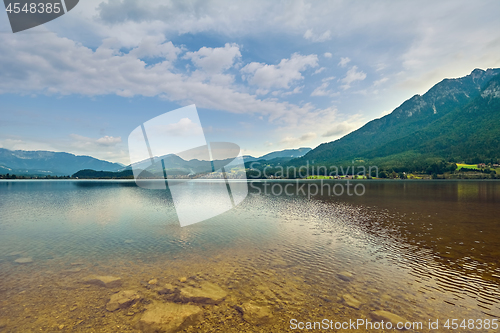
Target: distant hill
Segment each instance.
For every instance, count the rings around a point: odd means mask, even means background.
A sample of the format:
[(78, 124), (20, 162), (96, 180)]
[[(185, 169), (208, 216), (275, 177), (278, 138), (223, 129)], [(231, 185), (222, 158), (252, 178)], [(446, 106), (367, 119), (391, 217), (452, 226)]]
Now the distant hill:
[(265, 160), (267, 161), (272, 160), (278, 158), (298, 158), (305, 155), (306, 154), (312, 150), (311, 148), (299, 148), (297, 149), (289, 149), (278, 151), (272, 152), (256, 158), (248, 155), (244, 156), (245, 163), (248, 162), (260, 160)]
[(500, 158), (500, 75), (496, 75), (486, 84), (479, 95), (472, 99), (468, 104), (449, 113), (422, 129), (404, 137), (390, 142), (364, 154), (368, 158), (372, 159), (376, 158), (397, 159), (403, 154), (412, 153), (419, 156), (431, 156), (458, 162), (462, 161), (474, 164), (483, 162), (496, 163)]
[[(86, 171), (75, 176), (82, 178), (101, 178), (125, 177), (130, 174), (119, 174), (118, 173), (131, 170), (131, 165), (125, 166), (119, 163), (114, 163), (98, 159), (88, 156), (78, 156), (68, 153), (62, 152), (9, 150), (0, 147), (0, 174), (10, 174), (36, 176), (60, 176), (73, 175), (80, 171)], [(165, 163), (172, 168), (170, 172), (176, 174), (186, 174), (202, 172), (212, 168), (210, 162), (197, 160), (186, 161), (175, 155), (167, 155), (160, 157), (156, 157), (155, 160), (165, 159)], [(289, 149), (270, 153), (258, 158), (250, 156), (244, 156), (245, 162), (249, 161), (283, 159), (289, 159), (302, 156), (311, 150), (311, 148), (300, 148), (298, 149)], [(150, 161), (149, 159), (135, 164), (139, 168), (148, 166)], [(231, 159), (216, 162), (219, 167), (225, 165), (231, 161)], [(116, 172), (112, 174), (97, 174), (101, 171), (108, 172)], [(156, 171), (161, 172), (161, 165), (159, 164)], [(90, 171), (95, 172), (92, 176)], [(152, 171), (156, 170), (153, 166)]]
[[(211, 168), (210, 162), (194, 159), (187, 161), (174, 154), (167, 155), (153, 158), (157, 162), (163, 159), (165, 164), (172, 168), (178, 169), (179, 174), (188, 174), (191, 172), (202, 172)], [(272, 152), (257, 158), (249, 155), (242, 156), (245, 163), (254, 161), (263, 160), (269, 161), (277, 159), (289, 160), (293, 158), (301, 157), (311, 150), (311, 148), (300, 148), (296, 149), (287, 149), (285, 150)], [(150, 161), (148, 158), (147, 160), (141, 161), (133, 164), (136, 168), (143, 169), (150, 165)], [(217, 161), (217, 165), (223, 166), (231, 162), (232, 159), (223, 160)], [(119, 170), (131, 170), (131, 165), (130, 165)]]
[[(147, 170), (148, 174), (155, 175), (159, 177), (163, 177), (163, 165), (166, 169), (168, 175), (185, 175), (199, 173), (210, 172), (212, 169), (212, 162), (194, 159), (187, 161), (174, 154), (169, 154), (167, 155), (154, 157), (154, 164), (151, 164), (151, 160), (147, 159), (133, 164), (133, 167), (137, 170)], [(120, 171), (132, 171), (132, 164), (119, 170)], [(218, 166), (220, 164), (225, 165), (231, 161), (232, 159), (217, 162)]]
[(300, 148), (296, 149), (287, 149), (285, 150), (272, 152), (262, 156), (258, 159), (271, 160), (277, 158), (297, 158), (303, 156), (313, 149), (310, 148)]
[(10, 168), (6, 166), (0, 165), (0, 175), (4, 175), (8, 174), (12, 175), (39, 176), (54, 176), (57, 175), (49, 171), (44, 170), (32, 169), (20, 169)]
[(79, 171), (72, 175), (73, 178), (86, 179), (103, 179), (124, 178), (134, 179), (133, 172), (130, 170), (125, 170), (120, 172), (102, 171), (97, 171), (89, 169), (85, 169)]
[(71, 175), (80, 170), (85, 169), (90, 169), (108, 171), (116, 171), (124, 167), (120, 164), (101, 160), (88, 156), (77, 156), (69, 153), (61, 152), (39, 151), (27, 151), (17, 150), (13, 151), (8, 149), (0, 148), (0, 174), (35, 175), (49, 175), (56, 176)]
[(293, 164), (304, 164), (308, 161), (315, 164), (332, 164), (354, 160), (375, 161), (385, 165), (405, 165), (417, 163), (423, 159), (428, 158), (475, 162), (480, 160), (500, 158), (498, 141), (500, 128), (498, 120), (500, 116), (498, 88), (500, 69), (475, 69), (470, 75), (455, 79), (445, 79), (434, 86), (422, 96), (416, 95), (406, 101), (389, 115), (371, 121), (359, 129), (335, 141), (322, 144), (301, 158), (292, 160)]

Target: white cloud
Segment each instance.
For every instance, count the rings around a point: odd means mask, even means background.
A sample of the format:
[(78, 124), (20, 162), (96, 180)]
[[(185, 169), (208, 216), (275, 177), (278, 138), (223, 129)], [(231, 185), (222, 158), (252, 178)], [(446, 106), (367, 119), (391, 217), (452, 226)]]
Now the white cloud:
[(356, 129), (356, 125), (350, 122), (346, 121), (342, 121), (342, 122), (333, 123), (329, 128), (322, 136), (323, 137), (340, 137)]
[(241, 58), (241, 54), (238, 45), (226, 43), (223, 48), (213, 48), (203, 47), (199, 50), (195, 52), (187, 52), (183, 58), (190, 59), (195, 66), (210, 74), (216, 74), (221, 73), (231, 68), (237, 59)]
[(325, 58), (332, 58), (333, 54), (332, 56), (332, 53), (328, 52), (325, 52), (324, 55)]
[[(326, 133), (338, 124), (343, 124), (343, 132), (338, 128), (339, 135), (346, 134), (351, 130), (358, 128), (367, 121), (359, 114), (348, 115), (340, 114), (336, 106), (323, 109), (315, 109), (303, 114), (298, 113), (293, 115), (294, 121), (279, 127), (273, 132), (277, 137), (276, 143), (282, 146), (290, 147), (296, 147), (303, 144), (312, 147), (312, 148), (325, 141), (325, 137), (320, 133)], [(311, 135), (311, 133), (316, 135)]]
[(124, 147), (120, 137), (106, 136), (96, 139), (74, 134), (69, 135), (71, 136), (53, 140), (41, 138), (33, 139), (8, 139), (0, 140), (0, 147), (12, 150), (21, 150), (32, 151), (36, 150), (51, 151), (63, 151), (77, 155), (89, 155), (96, 158), (111, 161), (119, 161), (125, 164), (129, 163), (128, 153)]
[[(137, 58), (133, 48), (129, 53), (118, 52), (105, 44), (94, 51), (69, 39), (58, 37), (54, 34), (45, 34), (42, 40), (37, 33), (36, 34), (5, 35), (0, 46), (0, 55), (1, 73), (5, 79), (0, 81), (0, 93), (18, 93), (22, 94), (39, 93), (50, 95), (66, 95), (73, 94), (91, 96), (114, 94), (126, 97), (141, 96), (158, 96), (186, 105), (195, 103), (198, 107), (238, 113), (260, 113), (268, 116), (271, 121), (289, 114), (300, 113), (314, 108), (310, 105), (300, 106), (271, 99), (262, 100), (231, 85), (224, 74), (213, 74), (210, 79), (226, 79), (225, 85), (204, 82), (200, 77), (205, 77), (199, 71), (184, 73), (172, 69), (171, 61), (166, 60), (150, 65)], [(268, 65), (252, 62), (246, 69), (249, 74), (249, 81), (267, 87), (287, 87), (294, 82), (303, 79), (301, 72), (307, 68), (317, 66), (317, 55), (302, 56), (294, 53), (290, 59), (284, 59), (277, 65)], [(239, 50), (233, 45), (226, 45), (220, 57), (219, 50), (207, 48), (191, 57), (203, 68), (213, 72), (222, 70), (230, 65), (234, 59), (239, 57)], [(213, 60), (216, 54), (218, 58), (226, 59), (222, 65)]]
[[(136, 46), (143, 36), (163, 34), (170, 36), (205, 32), (222, 36), (232, 41), (234, 36), (262, 35), (270, 31), (279, 36), (318, 38), (328, 31), (339, 47), (351, 48), (353, 37), (362, 45), (367, 45), (364, 60), (361, 55), (356, 59), (365, 66), (378, 66), (378, 70), (390, 63), (393, 71), (399, 71), (403, 65), (408, 72), (407, 81), (398, 87), (407, 91), (413, 89), (425, 90), (444, 77), (457, 77), (468, 74), (475, 67), (485, 68), (500, 67), (499, 55), (500, 49), (499, 37), (500, 23), (493, 15), (499, 8), (500, 4), (491, 2), (489, 11), (466, 0), (435, 2), (401, 2), (396, 4), (389, 2), (378, 2), (369, 5), (339, 1), (319, 3), (305, 0), (289, 2), (279, 2), (259, 0), (248, 2), (239, 2), (236, 6), (231, 0), (188, 0), (180, 2), (169, 0), (158, 2), (146, 0), (85, 0), (72, 11), (72, 20), (62, 18), (51, 23), (51, 27), (64, 36), (69, 36), (67, 26), (79, 28), (71, 30), (71, 36), (78, 35), (82, 40), (92, 36), (93, 41), (115, 36), (123, 45)], [(373, 36), (383, 36), (390, 44), (382, 48), (373, 43)]]
[(96, 140), (96, 143), (105, 146), (112, 146), (122, 142), (122, 141), (121, 137), (104, 136)]
[(308, 40), (310, 40), (314, 42), (323, 42), (331, 39), (331, 34), (330, 30), (327, 30), (321, 34), (314, 34), (312, 29), (308, 29), (304, 34), (303, 37)]
[(305, 86), (298, 86), (300, 87), (296, 87), (291, 91), (285, 92), (280, 95), (282, 96), (286, 96), (302, 93), (302, 91), (304, 87)]
[(331, 95), (332, 91), (330, 90), (325, 90), (328, 88), (329, 84), (329, 82), (323, 82), (320, 86), (315, 89), (311, 94), (311, 96), (327, 96)]
[(344, 83), (344, 85), (340, 86), (345, 90), (346, 90), (350, 88), (352, 83), (357, 81), (361, 81), (365, 79), (367, 75), (363, 72), (358, 70), (357, 66), (352, 66), (348, 71), (345, 77), (340, 81)]
[(313, 35), (312, 30), (310, 29), (305, 32), (303, 37), (306, 39), (312, 39)]
[(90, 150), (94, 150), (99, 147), (109, 147), (114, 146), (121, 143), (122, 141), (121, 137), (106, 136), (96, 139), (94, 139), (76, 134), (71, 134), (70, 137), (74, 139), (73, 146), (81, 148), (90, 148)]
[[(47, 142), (46, 144), (51, 147), (51, 150), (58, 151), (64, 151), (78, 155), (88, 155), (93, 157), (110, 161), (119, 161), (125, 164), (129, 163), (128, 153), (122, 141), (121, 137), (105, 136), (96, 139), (75, 134), (70, 134), (70, 140), (64, 140), (56, 142)], [(31, 150), (33, 145), (29, 144)]]
[(393, 110), (385, 110), (380, 113), (380, 117), (386, 116), (387, 115), (391, 113), (392, 113)]
[(299, 137), (296, 137), (288, 136), (280, 140), (279, 144), (282, 145), (290, 147), (301, 145), (309, 142), (317, 137), (317, 134), (313, 132), (309, 132)]
[[(26, 140), (16, 139), (3, 139), (5, 140), (0, 140), (0, 148), (3, 148), (11, 150), (27, 150), (31, 149), (36, 150), (51, 150), (52, 148), (51, 146), (41, 142), (33, 143), (35, 142), (27, 142)], [(35, 148), (30, 148), (33, 147)]]
[(278, 65), (271, 65), (255, 62), (248, 64), (241, 69), (242, 74), (247, 74), (245, 77), (250, 84), (256, 85), (262, 88), (283, 88), (288, 89), (291, 84), (304, 78), (301, 73), (303, 71), (309, 67), (313, 68), (318, 66), (318, 58), (315, 54), (304, 56), (294, 52), (290, 59), (282, 59)]
[(190, 59), (197, 69), (191, 73), (191, 79), (203, 82), (209, 81), (211, 84), (221, 86), (231, 86), (234, 81), (234, 75), (230, 74), (222, 74), (226, 71), (237, 65), (234, 63), (242, 57), (238, 45), (226, 43), (224, 47), (214, 48), (203, 47), (194, 52), (188, 52), (182, 57), (185, 59)]
[[(236, 5), (230, 0), (187, 0), (182, 2), (169, 0), (160, 1), (138, 0), (85, 0), (72, 11), (72, 20), (61, 18), (50, 25), (67, 36), (67, 26), (80, 28), (72, 35), (98, 37), (115, 37), (130, 46), (135, 46), (142, 36), (164, 34), (170, 36), (206, 32), (224, 36), (231, 40), (235, 36), (262, 35), (270, 31), (278, 35), (317, 37), (321, 36), (333, 38), (339, 37), (339, 43), (345, 42), (344, 46), (352, 47), (352, 38), (356, 39), (361, 45), (373, 40), (373, 36), (382, 36), (391, 43), (384, 48), (375, 47), (366, 49), (367, 61), (374, 63), (389, 63), (393, 66), (399, 66), (404, 61), (409, 68), (415, 65), (424, 68), (446, 66), (462, 71), (478, 67), (484, 68), (498, 66), (499, 37), (500, 23), (492, 14), (499, 9), (499, 3), (489, 3), (489, 10), (465, 0), (434, 2), (401, 2), (396, 4), (384, 1), (370, 4), (337, 1), (323, 2), (302, 1), (284, 2), (258, 0), (247, 2), (240, 2)], [(413, 68), (412, 75), (423, 73), (421, 68)], [(450, 78), (459, 76), (451, 73)], [(450, 62), (450, 56), (456, 57)]]
[(269, 89), (260, 89), (260, 88), (256, 90), (256, 94), (259, 95), (265, 95), (269, 93)]
[(153, 130), (153, 133), (156, 129), (159, 133), (168, 133), (168, 136), (186, 137), (189, 136), (203, 135), (203, 133), (201, 125), (194, 122), (188, 118), (182, 118), (176, 123), (169, 124), (165, 127), (161, 126), (160, 128), (155, 128), (154, 125), (150, 125), (150, 127), (148, 127), (148, 131)]
[(385, 78), (382, 78), (374, 82), (374, 86), (378, 86), (388, 81), (389, 79), (387, 77), (383, 77)]
[(337, 64), (341, 67), (345, 67), (351, 60), (350, 58), (346, 57), (341, 57), (341, 59), (339, 63)]
[[(129, 52), (129, 54), (140, 59), (157, 58), (163, 58), (169, 61), (173, 61), (176, 60), (177, 56), (182, 52), (182, 48), (175, 47), (171, 41), (166, 42), (164, 36), (145, 36), (141, 41), (138, 46)], [(113, 41), (119, 46), (118, 40), (114, 39)]]
[(322, 67), (318, 69), (312, 74), (314, 75), (318, 74), (322, 72), (326, 69), (326, 67)]
[(375, 70), (378, 71), (380, 71), (386, 68), (387, 66), (385, 64), (381, 63), (379, 65), (378, 63), (375, 67)]

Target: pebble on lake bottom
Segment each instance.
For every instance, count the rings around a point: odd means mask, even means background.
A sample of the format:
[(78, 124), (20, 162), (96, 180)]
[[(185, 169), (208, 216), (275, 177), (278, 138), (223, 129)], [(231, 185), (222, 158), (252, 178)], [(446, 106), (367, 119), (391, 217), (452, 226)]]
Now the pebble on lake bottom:
[(24, 258), (19, 258), (14, 261), (15, 263), (22, 264), (32, 263), (33, 261), (34, 260), (30, 257), (22, 257)]

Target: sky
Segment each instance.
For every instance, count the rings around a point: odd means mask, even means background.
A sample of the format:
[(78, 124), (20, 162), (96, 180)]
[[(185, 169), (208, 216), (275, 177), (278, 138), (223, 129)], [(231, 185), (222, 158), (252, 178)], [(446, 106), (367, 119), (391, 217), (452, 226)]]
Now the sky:
[(10, 149), (64, 151), (129, 164), (128, 136), (137, 127), (156, 116), (195, 103), (206, 140), (238, 143), (245, 155), (260, 156), (272, 151), (303, 147), (315, 147), (322, 143), (336, 140), (372, 120), (387, 114), (413, 95), (422, 94), (444, 78), (463, 77), (476, 68), (500, 68), (500, 2), (495, 1), (226, 1), (82, 0), (71, 12), (43, 25), (13, 35), (5, 12), (0, 13), (0, 147)]

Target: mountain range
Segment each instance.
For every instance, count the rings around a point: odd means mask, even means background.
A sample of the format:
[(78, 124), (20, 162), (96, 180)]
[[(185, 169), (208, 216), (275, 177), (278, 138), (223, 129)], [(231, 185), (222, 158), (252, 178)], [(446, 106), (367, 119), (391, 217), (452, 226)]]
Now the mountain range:
[[(72, 175), (81, 170), (87, 169), (100, 171), (113, 172), (120, 172), (131, 169), (131, 166), (101, 160), (88, 156), (78, 156), (73, 154), (62, 152), (9, 150), (4, 148), (0, 148), (0, 174), (7, 174), (43, 176), (59, 176)], [(181, 173), (189, 173), (193, 170), (198, 171), (207, 169), (207, 161), (194, 160), (186, 161), (175, 155), (161, 157), (168, 159), (168, 165), (172, 166), (177, 169)], [(285, 158), (289, 159), (302, 156), (311, 150), (311, 148), (300, 148), (273, 152), (257, 158), (250, 156), (244, 156), (244, 161), (269, 160), (277, 158)]]
[(59, 176), (70, 175), (82, 169), (88, 169), (112, 171), (116, 171), (124, 167), (122, 164), (109, 162), (88, 156), (77, 156), (73, 154), (62, 152), (38, 151), (27, 151), (17, 150), (13, 151), (4, 148), (0, 148), (0, 174), (33, 175), (48, 175)]
[(280, 151), (277, 151), (269, 153), (257, 158), (247, 155), (244, 156), (245, 163), (260, 160), (264, 160), (269, 161), (275, 159), (283, 159), (281, 158), (289, 159), (298, 158), (305, 155), (306, 154), (312, 150), (311, 148), (299, 148), (297, 149), (288, 149)]
[(384, 117), (369, 122), (360, 128), (337, 140), (322, 144), (303, 156), (290, 162), (295, 165), (310, 163), (318, 165), (359, 162), (363, 163), (372, 162), (387, 167), (416, 165), (438, 160), (475, 163), (493, 160), (497, 161), (500, 157), (499, 135), (500, 131), (500, 69), (475, 69), (467, 76), (454, 79), (445, 79), (435, 85), (422, 96), (416, 95), (403, 103), (392, 112)]

